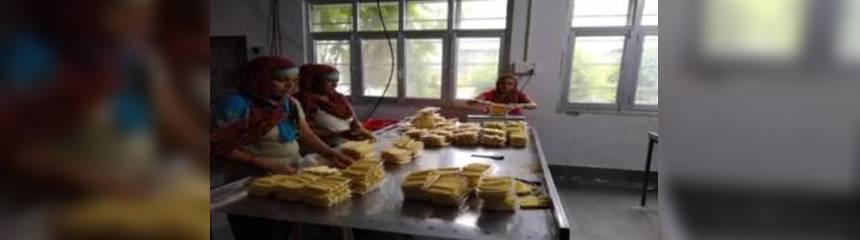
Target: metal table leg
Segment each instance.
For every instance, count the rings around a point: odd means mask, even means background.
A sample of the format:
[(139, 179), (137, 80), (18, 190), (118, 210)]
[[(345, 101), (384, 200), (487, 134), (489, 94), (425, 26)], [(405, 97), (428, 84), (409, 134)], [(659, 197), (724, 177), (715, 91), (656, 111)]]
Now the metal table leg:
[(653, 147), (656, 142), (656, 134), (649, 133), (649, 143), (647, 155), (646, 160), (645, 171), (644, 181), (643, 179), (642, 188), (640, 206), (645, 206), (648, 183), (650, 176), (650, 168), (652, 160)]
[(354, 235), (353, 228), (343, 227), (342, 229), (341, 227), (342, 235), (342, 239), (347, 240), (354, 240)]

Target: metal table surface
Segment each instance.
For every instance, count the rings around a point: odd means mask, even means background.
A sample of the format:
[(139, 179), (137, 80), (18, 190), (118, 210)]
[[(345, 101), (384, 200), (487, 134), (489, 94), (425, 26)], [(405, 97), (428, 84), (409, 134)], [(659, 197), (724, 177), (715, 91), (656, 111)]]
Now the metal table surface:
[[(569, 227), (557, 190), (553, 182), (535, 131), (530, 128), (531, 140), (529, 146), (521, 149), (509, 148), (488, 149), (479, 147), (472, 148), (448, 147), (437, 149), (426, 149), (420, 157), (411, 163), (399, 166), (386, 166), (386, 176), (379, 189), (364, 196), (355, 195), (352, 199), (328, 209), (270, 198), (247, 197), (246, 186), (250, 178), (243, 179), (212, 190), (210, 199), (212, 211), (278, 220), (390, 232), (413, 235), (462, 239), (569, 239)], [(481, 211), (478, 198), (471, 196), (462, 208), (439, 206), (420, 201), (404, 200), (400, 186), (406, 175), (412, 171), (444, 167), (459, 167), (473, 162), (488, 163), (494, 166), (488, 174), (511, 176), (525, 180), (539, 182), (553, 202), (553, 209), (521, 209), (515, 212)], [(387, 148), (400, 134), (396, 126), (376, 131), (378, 140), (376, 151)], [(502, 155), (506, 158), (500, 161), (484, 158), (470, 157), (473, 153)]]

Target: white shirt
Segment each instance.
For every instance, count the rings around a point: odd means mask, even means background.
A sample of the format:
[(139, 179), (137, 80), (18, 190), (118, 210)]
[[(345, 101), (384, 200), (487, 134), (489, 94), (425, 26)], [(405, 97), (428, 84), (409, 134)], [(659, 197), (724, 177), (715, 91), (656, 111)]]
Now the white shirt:
[[(354, 118), (352, 117), (345, 119), (335, 116), (329, 113), (322, 109), (320, 109), (311, 114), (312, 121), (315, 123), (317, 128), (335, 133), (339, 133), (345, 131), (352, 130), (351, 126)], [(332, 137), (327, 139), (323, 139), (331, 146), (338, 145), (347, 140), (340, 137)]]

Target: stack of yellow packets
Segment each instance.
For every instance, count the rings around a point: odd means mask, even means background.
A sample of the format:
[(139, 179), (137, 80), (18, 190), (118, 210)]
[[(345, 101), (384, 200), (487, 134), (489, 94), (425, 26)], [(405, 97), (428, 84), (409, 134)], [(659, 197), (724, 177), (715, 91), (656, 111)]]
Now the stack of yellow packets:
[(470, 146), (477, 145), (479, 142), (479, 132), (477, 131), (460, 131), (455, 133), (452, 137), (452, 143), (458, 146)]
[(453, 135), (449, 140), (454, 144), (460, 146), (471, 146), (479, 144), (479, 133), (481, 129), (479, 123), (460, 123), (453, 131)]
[(520, 129), (524, 130), (527, 124), (525, 121), (518, 120), (516, 121), (509, 121), (505, 122), (505, 129), (509, 130), (514, 129)]
[(498, 117), (502, 117), (507, 116), (510, 110), (507, 106), (501, 105), (493, 105), (488, 108), (488, 115), (491, 116)]
[(331, 175), (336, 175), (340, 174), (340, 170), (338, 169), (323, 165), (319, 165), (317, 166), (313, 166), (302, 169), (301, 172), (303, 174), (311, 174), (323, 177)]
[(412, 126), (421, 129), (430, 129), (436, 127), (437, 123), (445, 119), (438, 114), (439, 108), (433, 107), (425, 107), (425, 108), (418, 110), (417, 114), (412, 118), (411, 122)]
[(446, 142), (450, 141), (450, 140), (454, 133), (452, 131), (440, 129), (433, 129), (435, 130), (431, 130), (429, 133), (437, 135), (444, 137), (444, 139)]
[(483, 136), (494, 136), (505, 137), (507, 133), (505, 130), (492, 128), (485, 128), (487, 127), (480, 129), (480, 134)]
[(382, 152), (381, 159), (386, 162), (400, 165), (408, 163), (419, 156), (422, 153), (424, 146), (423, 142), (417, 141), (409, 137), (403, 136), (393, 142), (392, 147)]
[(355, 162), (345, 170), (343, 171), (343, 175), (351, 180), (350, 185), (353, 193), (360, 194), (365, 194), (378, 188), (385, 175), (382, 161), (364, 159)]
[(408, 150), (411, 154), (413, 158), (418, 157), (422, 152), (424, 148), (424, 144), (421, 142), (408, 137), (401, 137), (393, 142), (392, 146), (401, 149)]
[(462, 168), (458, 167), (449, 167), (445, 168), (439, 168), (434, 170), (441, 175), (443, 174), (460, 173), (462, 170)]
[(505, 147), (506, 141), (506, 132), (503, 130), (491, 128), (483, 128), (480, 133), (481, 134), (480, 138), (480, 142), (482, 146), (487, 147)]
[(457, 125), (456, 131), (470, 131), (474, 130), (477, 131), (481, 129), (481, 127), (480, 123), (474, 122), (464, 122)]
[(437, 130), (452, 131), (456, 129), (459, 123), (459, 120), (455, 118), (445, 119), (446, 118), (441, 118), (441, 120), (437, 122), (435, 127), (434, 130)]
[(288, 201), (301, 201), (303, 197), (303, 190), (307, 185), (315, 182), (324, 177), (311, 173), (299, 173), (301, 174), (291, 176), (280, 181), (276, 183), (275, 188), (274, 194), (276, 198)]
[(425, 170), (410, 173), (405, 180), (401, 185), (402, 191), (404, 195), (404, 199), (421, 200), (429, 200), (426, 191), (431, 185), (431, 184), (435, 182), (439, 176), (438, 172), (435, 170)]
[(468, 183), (468, 178), (458, 172), (450, 173), (441, 174), (435, 182), (431, 184), (427, 191), (428, 198), (435, 204), (446, 206), (460, 206), (468, 196), (469, 192)]
[(430, 147), (444, 147), (450, 145), (445, 136), (429, 133), (428, 134), (424, 134), (421, 138), (421, 140), (424, 144), (425, 146)]
[(351, 192), (349, 187), (350, 179), (342, 176), (330, 175), (308, 184), (301, 190), (304, 202), (319, 207), (329, 207), (348, 200), (351, 196)]
[(316, 181), (323, 177), (316, 174), (307, 172), (303, 172), (296, 175), (288, 175), (280, 174), (257, 178), (249, 185), (249, 195), (256, 196), (269, 196), (271, 195), (280, 199), (290, 201), (300, 201), (302, 196), (301, 190), (308, 184)]
[(414, 129), (409, 129), (404, 132), (404, 136), (405, 135), (413, 139), (417, 139), (420, 140), (423, 135), (427, 133), (427, 130), (423, 129), (412, 128)]
[(516, 185), (515, 187), (517, 195), (525, 195), (532, 194), (534, 191), (534, 187), (531, 185), (523, 182), (519, 180), (516, 181)]
[(256, 178), (256, 179), (252, 181), (250, 185), (249, 184), (248, 194), (252, 196), (256, 196), (265, 197), (271, 195), (274, 191), (276, 183), (281, 181), (282, 179), (292, 177), (289, 175), (280, 174), (276, 175), (273, 175)]
[(348, 141), (350, 142), (343, 143), (340, 147), (342, 153), (355, 159), (356, 160), (365, 159), (369, 159), (373, 157), (373, 144), (369, 141)]
[(506, 130), (508, 134), (508, 141), (510, 146), (520, 148), (526, 147), (529, 141), (528, 134), (526, 130), (526, 126), (524, 121), (509, 121), (506, 126)]
[(527, 196), (519, 197), (518, 202), (521, 208), (528, 209), (538, 209), (547, 208), (551, 205), (551, 201), (548, 197), (542, 196), (536, 196), (531, 195)]
[(509, 136), (509, 144), (511, 147), (522, 148), (526, 147), (529, 141), (528, 135), (524, 132), (512, 132)]
[[(436, 129), (438, 130), (450, 132), (452, 132), (452, 133), (458, 130), (459, 129), (458, 122), (454, 122), (457, 120), (455, 119), (453, 119), (452, 123), (444, 125)], [(447, 120), (446, 122), (448, 122)]]
[(469, 185), (470, 189), (474, 189), (479, 184), (481, 180), (484, 176), (490, 169), (491, 165), (479, 163), (471, 163), (464, 167), (463, 168), (463, 173), (469, 180)]
[(314, 166), (303, 169), (299, 174), (290, 176), (281, 180), (275, 184), (275, 197), (283, 200), (292, 201), (301, 201), (303, 196), (303, 190), (305, 186), (326, 177), (340, 176), (342, 172), (338, 169), (329, 167), (327, 166), (322, 165), (318, 166)]
[(400, 165), (405, 164), (411, 162), (413, 158), (411, 152), (407, 150), (395, 147), (393, 147), (382, 151), (381, 155), (381, 159), (387, 163), (390, 163)]
[(477, 189), (477, 196), (483, 200), (483, 209), (505, 211), (516, 211), (519, 207), (519, 200), (516, 195), (515, 182), (511, 177), (484, 177), (482, 180)]
[(505, 128), (506, 125), (505, 122), (501, 121), (487, 121), (482, 123), (484, 128), (501, 129), (500, 130)]

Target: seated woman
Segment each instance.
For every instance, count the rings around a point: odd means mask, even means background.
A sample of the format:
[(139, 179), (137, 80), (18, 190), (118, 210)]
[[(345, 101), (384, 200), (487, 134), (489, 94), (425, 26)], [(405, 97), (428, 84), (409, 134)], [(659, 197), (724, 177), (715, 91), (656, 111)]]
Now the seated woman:
[(489, 106), (503, 106), (507, 108), (509, 115), (522, 115), (521, 109), (535, 109), (538, 105), (533, 101), (524, 93), (518, 90), (517, 78), (513, 75), (502, 75), (497, 79), (495, 89), (484, 92), (475, 98), (467, 102), (470, 104), (481, 104)]
[(334, 67), (317, 64), (305, 64), (300, 69), (300, 89), (296, 97), (301, 103), (302, 107), (309, 116), (309, 126), (318, 136), (331, 146), (336, 146), (350, 140), (357, 140), (374, 139), (372, 133), (363, 127), (356, 115), (348, 99), (337, 91), (336, 87), (339, 80), (339, 72)]
[(288, 94), (297, 86), (299, 69), (290, 61), (279, 57), (262, 57), (251, 60), (244, 69), (239, 85), (239, 92), (226, 97), (215, 113), (215, 124), (210, 136), (210, 140), (215, 156), (230, 160), (225, 162), (225, 177), (229, 181), (251, 175), (260, 175), (266, 172), (285, 173), (294, 173), (299, 167), (312, 164), (305, 161), (300, 154), (298, 142), (315, 150), (336, 165), (341, 167), (349, 165), (353, 160), (329, 147), (316, 136), (307, 123), (300, 105)]

